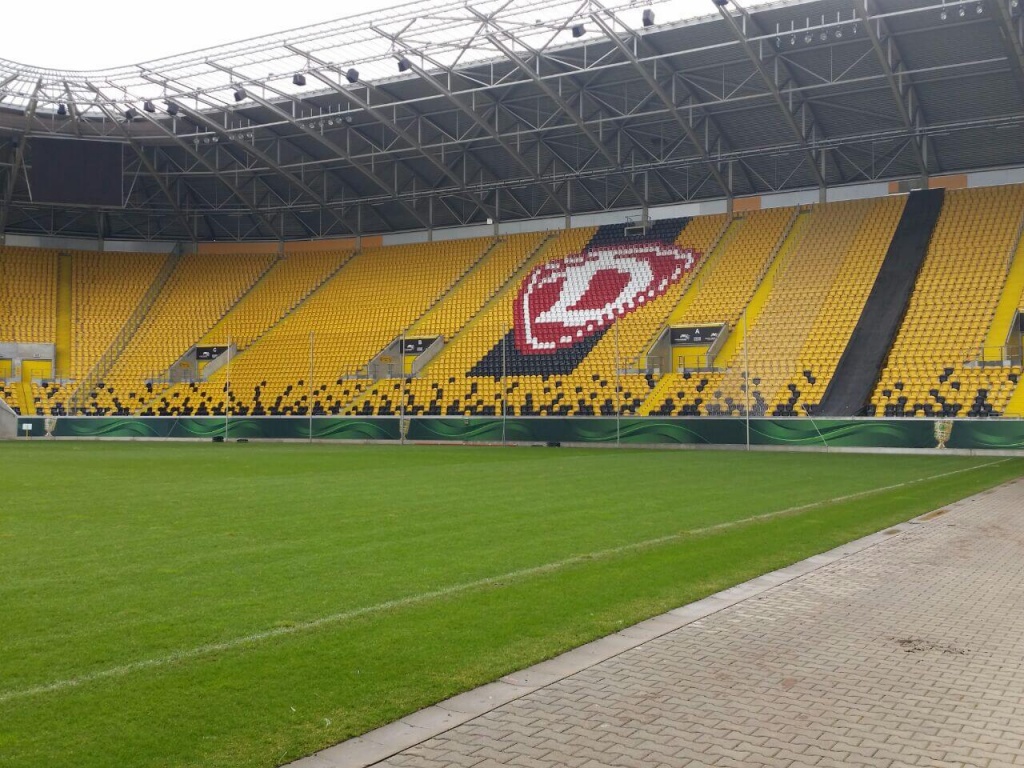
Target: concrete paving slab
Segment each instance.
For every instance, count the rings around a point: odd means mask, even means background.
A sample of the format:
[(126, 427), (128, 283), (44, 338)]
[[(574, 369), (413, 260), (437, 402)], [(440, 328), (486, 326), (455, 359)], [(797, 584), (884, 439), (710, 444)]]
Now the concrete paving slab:
[[(976, 766), (986, 768), (1024, 766), (1024, 566), (1024, 481), (1017, 481), (793, 565), (657, 617), (403, 719), (388, 739), (369, 734), (292, 764), (301, 768), (487, 766), (780, 766)], [(381, 756), (379, 738), (396, 747), (415, 733), (437, 733), (408, 749)]]

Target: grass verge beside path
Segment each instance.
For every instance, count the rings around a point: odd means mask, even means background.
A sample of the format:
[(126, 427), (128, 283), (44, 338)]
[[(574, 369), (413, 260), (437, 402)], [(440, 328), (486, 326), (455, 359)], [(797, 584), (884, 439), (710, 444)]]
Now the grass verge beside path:
[[(29, 445), (0, 444), (0, 499), (0, 766), (274, 766), (372, 728), (421, 707), (651, 616), (1024, 474), (1024, 461), (965, 457), (331, 446), (38, 443)], [(852, 494), (862, 495), (781, 515), (776, 512)]]

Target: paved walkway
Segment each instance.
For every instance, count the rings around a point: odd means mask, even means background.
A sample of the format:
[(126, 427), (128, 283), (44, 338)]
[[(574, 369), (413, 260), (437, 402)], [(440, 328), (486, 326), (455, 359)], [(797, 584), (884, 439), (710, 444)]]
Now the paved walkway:
[(654, 619), (294, 763), (293, 768), (491, 766), (579, 767), (616, 766), (979, 766), (1024, 766), (1024, 480), (1019, 480)]

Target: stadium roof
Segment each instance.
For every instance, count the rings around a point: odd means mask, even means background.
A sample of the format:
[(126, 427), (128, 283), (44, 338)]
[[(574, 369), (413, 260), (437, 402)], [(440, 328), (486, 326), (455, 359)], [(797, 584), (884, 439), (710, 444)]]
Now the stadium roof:
[[(367, 14), (129, 67), (93, 72), (56, 71), (0, 61), (0, 232), (155, 240), (320, 238), (584, 213), (1011, 166), (1024, 166), (1024, 41), (1020, 0), (796, 0), (748, 7), (707, 1), (707, 17), (674, 20), (677, 3), (622, 0), (483, 0), (458, 3), (422, 0), (390, 10), (383, 19)], [(118, 142), (122, 149), (120, 204), (48, 204), (32, 197), (33, 140), (45, 137), (67, 139), (84, 156), (96, 141)], [(644, 27), (643, 11), (652, 10), (655, 24)]]

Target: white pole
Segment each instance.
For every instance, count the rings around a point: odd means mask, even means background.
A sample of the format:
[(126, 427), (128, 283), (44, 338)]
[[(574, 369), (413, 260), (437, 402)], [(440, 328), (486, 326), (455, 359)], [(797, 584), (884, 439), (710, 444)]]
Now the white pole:
[(502, 407), (502, 444), (506, 444), (507, 396), (507, 384), (506, 377), (507, 373), (506, 366), (506, 344), (508, 333), (502, 336), (502, 366), (501, 387), (502, 397), (501, 401)]
[(228, 440), (229, 432), (230, 396), (230, 367), (232, 358), (231, 345), (231, 336), (228, 336), (226, 353), (228, 357), (226, 364), (226, 379), (224, 396), (225, 398), (225, 414), (224, 437), (225, 442)]
[(309, 442), (312, 443), (313, 429), (313, 407), (314, 397), (313, 392), (314, 388), (313, 384), (314, 368), (314, 331), (310, 329), (309, 340), (309, 402), (308, 406), (309, 426)]
[(750, 451), (750, 383), (749, 360), (749, 346), (750, 340), (748, 335), (747, 318), (747, 308), (745, 307), (743, 312), (744, 344), (744, 355), (745, 403), (746, 425), (746, 450)]
[(400, 440), (400, 444), (405, 445), (405, 402), (406, 392), (405, 383), (406, 379), (405, 372), (405, 361), (406, 339), (404, 330), (400, 339), (400, 355), (399, 359), (401, 380), (400, 397), (400, 419), (399, 424)]
[(616, 446), (620, 445), (621, 428), (620, 427), (622, 404), (620, 377), (619, 332), (617, 320), (614, 324), (615, 338), (615, 377), (616, 403)]

